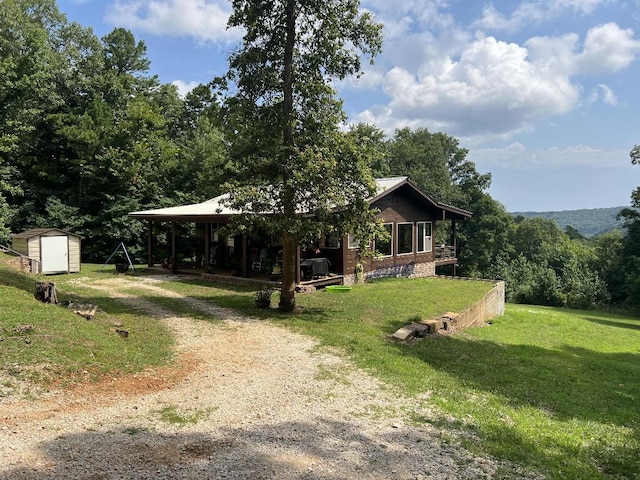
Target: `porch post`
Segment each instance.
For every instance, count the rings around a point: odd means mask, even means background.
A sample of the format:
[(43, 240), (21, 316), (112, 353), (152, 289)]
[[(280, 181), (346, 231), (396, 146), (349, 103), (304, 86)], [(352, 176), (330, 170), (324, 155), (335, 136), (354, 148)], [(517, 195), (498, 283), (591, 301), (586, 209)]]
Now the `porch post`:
[(249, 276), (248, 272), (247, 257), (247, 236), (244, 232), (242, 235), (242, 246), (241, 251), (242, 249), (241, 266), (242, 275), (245, 279)]
[(153, 246), (152, 239), (153, 221), (149, 219), (148, 224), (147, 239), (148, 261), (148, 267), (153, 267), (154, 265), (153, 258), (153, 254), (152, 250)]
[(454, 256), (457, 257), (457, 241), (456, 224), (455, 220), (452, 219), (452, 244), (454, 251)]
[(205, 254), (204, 267), (205, 273), (209, 272), (210, 251), (211, 231), (211, 222), (205, 222), (204, 227), (204, 256)]
[(454, 257), (456, 261), (453, 265), (453, 276), (456, 277), (457, 275), (457, 240), (456, 227), (456, 223), (454, 219), (452, 219), (452, 245)]
[(176, 226), (175, 222), (171, 222), (171, 269), (172, 273), (177, 273), (177, 256), (176, 251), (177, 253), (176, 242)]
[[(342, 263), (342, 272), (335, 272), (344, 275), (346, 274), (346, 268), (348, 260), (348, 254), (349, 250), (348, 245), (348, 240), (349, 236), (347, 235), (342, 237), (341, 245)], [(358, 262), (357, 254), (356, 255), (356, 266)]]
[(295, 281), (296, 285), (299, 285), (301, 281), (301, 266), (300, 268), (301, 260), (301, 248), (299, 244), (296, 249), (296, 258), (295, 263), (296, 261)]

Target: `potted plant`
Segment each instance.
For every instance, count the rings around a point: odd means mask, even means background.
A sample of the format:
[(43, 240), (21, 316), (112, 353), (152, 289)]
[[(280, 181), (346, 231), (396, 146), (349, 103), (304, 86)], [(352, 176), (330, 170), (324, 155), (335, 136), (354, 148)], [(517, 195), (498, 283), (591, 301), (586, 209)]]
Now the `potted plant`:
[(255, 295), (255, 303), (256, 307), (264, 309), (269, 308), (271, 301), (271, 297), (273, 292), (270, 290), (258, 290)]

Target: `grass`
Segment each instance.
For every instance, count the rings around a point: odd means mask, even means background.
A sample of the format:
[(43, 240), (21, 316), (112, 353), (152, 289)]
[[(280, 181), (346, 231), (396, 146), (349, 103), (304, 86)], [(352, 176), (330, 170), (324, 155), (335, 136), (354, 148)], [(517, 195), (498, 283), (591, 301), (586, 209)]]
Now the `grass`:
[[(159, 323), (140, 313), (134, 312), (96, 290), (76, 286), (73, 293), (57, 288), (59, 300), (72, 300), (96, 304), (101, 308), (91, 322), (60, 306), (41, 303), (34, 299), (35, 282), (44, 278), (29, 276), (9, 267), (14, 258), (2, 253), (0, 257), (0, 333), (2, 354), (0, 358), (0, 371), (5, 378), (35, 382), (45, 386), (54, 381), (72, 382), (78, 379), (97, 378), (106, 373), (135, 372), (147, 367), (165, 364), (171, 360), (173, 340), (171, 333)], [(126, 341), (114, 332), (114, 323), (121, 324), (131, 333)], [(46, 277), (57, 285), (65, 276)], [(4, 386), (6, 392), (12, 392), (13, 382), (7, 381)], [(26, 324), (34, 327), (26, 332), (21, 332)]]
[(470, 418), (469, 426), (481, 433), (484, 448), (496, 456), (504, 456), (537, 468), (555, 478), (640, 478), (640, 323), (635, 319), (596, 313), (514, 305), (508, 307), (506, 316), (496, 320), (493, 327), (471, 330), (471, 337), (458, 336), (440, 340), (437, 356), (428, 357), (422, 348), (412, 348), (410, 353), (449, 378), (450, 393), (433, 397), (445, 410), (459, 418)]
[[(355, 287), (350, 293), (334, 294), (323, 291), (297, 296), (300, 313), (282, 316), (275, 310), (260, 310), (253, 307), (254, 289), (236, 286), (221, 286), (205, 281), (185, 279), (162, 283), (162, 287), (269, 321), (317, 338), (321, 345), (344, 352), (358, 365), (406, 394), (435, 406), (435, 416), (411, 418), (417, 424), (434, 424), (477, 453), (507, 460), (552, 479), (640, 479), (640, 320), (598, 312), (576, 311), (539, 307), (508, 305), (505, 316), (494, 320), (490, 326), (468, 330), (455, 335), (440, 336), (407, 346), (389, 341), (388, 335), (411, 320), (434, 317), (446, 311), (459, 311), (474, 302), (489, 289), (491, 284), (434, 279), (406, 280), (382, 280)], [(32, 303), (33, 277), (19, 278), (7, 286), (5, 270), (0, 271), (0, 322), (5, 333), (17, 324), (32, 323), (41, 311), (51, 315), (69, 315), (61, 309)], [(107, 315), (122, 318), (129, 313), (108, 298), (95, 298), (96, 293), (74, 284), (73, 291), (106, 304)], [(194, 313), (178, 300), (157, 298), (157, 294), (141, 290), (135, 292), (173, 312)], [(182, 412), (170, 408), (159, 416), (177, 424), (193, 422), (199, 412)], [(15, 322), (2, 314), (8, 307), (23, 311)], [(47, 344), (35, 340), (22, 350), (38, 350)], [(517, 478), (521, 473), (506, 470), (497, 474), (502, 478)], [(89, 279), (105, 274), (90, 266)], [(122, 339), (104, 332), (100, 334), (122, 345)], [(48, 353), (44, 356), (54, 363), (56, 353)], [(2, 341), (2, 348), (20, 340)], [(83, 336), (69, 334), (74, 342)], [(327, 376), (331, 372), (319, 371), (318, 376)], [(37, 334), (45, 322), (38, 322)], [(2, 368), (8, 368), (3, 354)], [(19, 307), (28, 300), (29, 307)], [(59, 321), (70, 322), (70, 316)]]
[(182, 427), (184, 426), (197, 424), (201, 420), (206, 419), (211, 413), (211, 409), (180, 409), (173, 405), (169, 405), (155, 412), (158, 416), (160, 420), (166, 423)]

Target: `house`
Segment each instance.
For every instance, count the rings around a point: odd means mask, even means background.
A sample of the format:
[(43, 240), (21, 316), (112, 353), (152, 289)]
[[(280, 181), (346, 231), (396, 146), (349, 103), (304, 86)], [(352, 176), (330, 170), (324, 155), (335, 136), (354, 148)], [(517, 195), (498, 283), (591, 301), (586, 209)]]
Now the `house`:
[[(471, 217), (471, 212), (439, 202), (420, 190), (407, 176), (377, 179), (377, 191), (375, 196), (369, 200), (370, 205), (381, 212), (376, 216), (381, 219), (390, 235), (390, 242), (376, 242), (373, 248), (380, 254), (357, 261), (357, 251), (348, 238), (343, 253), (342, 269), (346, 276), (346, 283), (350, 283), (358, 263), (362, 263), (363, 274), (365, 278), (389, 276), (434, 276), (436, 266), (457, 264), (456, 221), (461, 221)], [(436, 223), (447, 222), (449, 232), (446, 241), (436, 243)]]
[(31, 272), (47, 274), (64, 273), (76, 273), (80, 271), (81, 265), (80, 253), (81, 237), (72, 233), (55, 228), (38, 228), (12, 235), (12, 249), (17, 252), (29, 258), (31, 262)]
[[(327, 260), (332, 276), (337, 277), (346, 284), (354, 283), (359, 273), (365, 278), (388, 276), (433, 276), (437, 265), (456, 265), (456, 222), (470, 218), (472, 214), (462, 209), (439, 202), (420, 190), (407, 176), (377, 179), (376, 195), (369, 199), (370, 206), (380, 211), (378, 215), (390, 235), (388, 240), (376, 241), (374, 247), (378, 255), (358, 258), (358, 246), (350, 236), (320, 239), (316, 247), (321, 251), (315, 255)], [(241, 213), (226, 206), (224, 201), (227, 196), (223, 195), (202, 203), (143, 211), (131, 212), (128, 216), (149, 221), (148, 240), (148, 265), (153, 266), (153, 244), (152, 231), (154, 222), (168, 222), (172, 224), (172, 258), (176, 259), (176, 246), (175, 223), (195, 222), (203, 226), (205, 240), (202, 265), (208, 270), (212, 265), (219, 265), (232, 254), (239, 260), (240, 275), (248, 278), (252, 273), (252, 260), (260, 263), (264, 256), (258, 253), (277, 248), (278, 240), (272, 238), (270, 242), (251, 240), (245, 235), (229, 239), (217, 238), (217, 228), (227, 223), (232, 216)], [(436, 223), (445, 222), (448, 226), (447, 240), (443, 242), (436, 242)], [(298, 273), (298, 283), (303, 280), (303, 268)], [(301, 264), (305, 253), (299, 249)], [(177, 269), (177, 262), (172, 262), (173, 270)]]

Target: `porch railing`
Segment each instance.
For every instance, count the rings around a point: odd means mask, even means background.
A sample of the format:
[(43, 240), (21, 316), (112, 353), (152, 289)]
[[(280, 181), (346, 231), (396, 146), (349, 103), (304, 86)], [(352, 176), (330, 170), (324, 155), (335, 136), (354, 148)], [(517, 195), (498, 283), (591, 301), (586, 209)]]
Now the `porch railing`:
[(39, 260), (29, 257), (6, 246), (0, 244), (0, 252), (2, 252), (17, 256), (20, 258), (20, 267), (23, 271), (27, 265), (30, 272), (35, 274), (40, 273), (40, 264)]
[(436, 261), (441, 260), (448, 260), (456, 258), (455, 246), (440, 245), (442, 246), (436, 246), (435, 253), (435, 257)]

